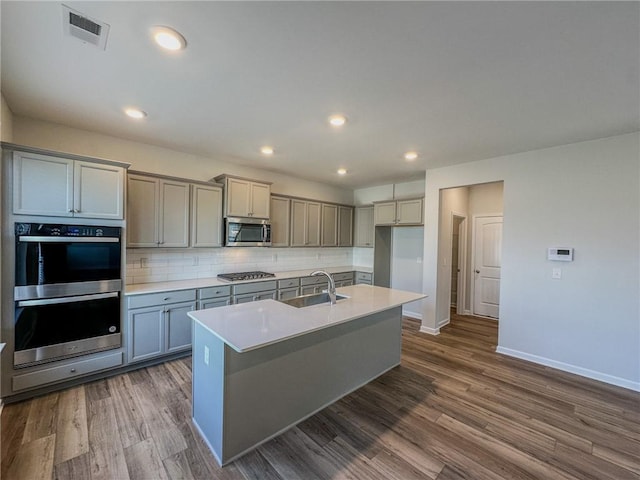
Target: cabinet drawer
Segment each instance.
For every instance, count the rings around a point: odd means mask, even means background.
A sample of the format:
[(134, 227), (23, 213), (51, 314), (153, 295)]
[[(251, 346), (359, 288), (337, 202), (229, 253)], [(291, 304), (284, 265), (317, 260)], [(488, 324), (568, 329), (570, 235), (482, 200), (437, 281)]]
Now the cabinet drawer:
[(178, 291), (170, 291), (152, 294), (134, 295), (128, 297), (128, 309), (139, 308), (150, 306), (154, 306), (180, 302), (196, 301), (196, 290), (180, 290)]
[(13, 377), (13, 391), (15, 392), (47, 384), (71, 379), (80, 376), (106, 369), (116, 367), (122, 365), (123, 361), (123, 357), (121, 352), (117, 352), (109, 355), (78, 361), (33, 372), (21, 375), (17, 375)]
[(332, 275), (333, 278), (335, 282), (353, 281), (353, 272), (344, 272), (342, 273), (336, 273)]
[(297, 278), (292, 278), (294, 279), (290, 279), (280, 280), (278, 282), (278, 288), (280, 289), (284, 288), (297, 287), (299, 286), (299, 279)]
[(356, 272), (356, 283), (364, 283), (371, 284), (372, 280), (372, 275), (371, 273), (363, 272)]
[(260, 292), (268, 290), (274, 290), (278, 287), (276, 286), (277, 282), (275, 281), (262, 281), (264, 282), (259, 282), (243, 284), (233, 285), (233, 291), (234, 295), (240, 295), (257, 292)]
[(222, 286), (210, 287), (202, 288), (198, 290), (198, 297), (202, 300), (212, 298), (222, 297), (231, 295), (231, 285), (227, 286)]
[(198, 304), (198, 310), (213, 308), (230, 305), (231, 304), (231, 300), (230, 296), (225, 298), (209, 299), (204, 300), (200, 300)]
[(300, 285), (303, 286), (313, 285), (326, 284), (328, 283), (328, 278), (324, 275), (318, 275), (316, 276), (312, 276), (304, 277), (300, 278)]
[(268, 299), (277, 299), (277, 290), (271, 290), (269, 291), (264, 291), (245, 294), (239, 295), (234, 296), (233, 304), (237, 304), (246, 303), (250, 302), (263, 300)]

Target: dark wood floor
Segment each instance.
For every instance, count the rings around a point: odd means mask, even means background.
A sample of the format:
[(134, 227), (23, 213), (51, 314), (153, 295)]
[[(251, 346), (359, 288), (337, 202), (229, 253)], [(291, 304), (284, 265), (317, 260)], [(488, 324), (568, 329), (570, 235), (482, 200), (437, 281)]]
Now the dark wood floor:
[(453, 315), (452, 323), (436, 337), (418, 333), (419, 323), (407, 319), (403, 325), (403, 364), (225, 468), (219, 468), (190, 423), (190, 359), (171, 362), (4, 407), (2, 414), (2, 478), (23, 480), (56, 478), (63, 479), (301, 479), (339, 478), (370, 479), (569, 479), (640, 479), (640, 394), (496, 354), (497, 324), (490, 320)]

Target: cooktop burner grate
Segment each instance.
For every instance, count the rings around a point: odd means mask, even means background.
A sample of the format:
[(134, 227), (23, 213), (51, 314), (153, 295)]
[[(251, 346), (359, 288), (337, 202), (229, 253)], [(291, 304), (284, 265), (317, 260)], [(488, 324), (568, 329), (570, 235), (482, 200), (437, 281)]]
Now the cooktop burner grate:
[(253, 271), (249, 272), (230, 273), (220, 274), (216, 275), (220, 280), (231, 281), (241, 281), (246, 280), (268, 278), (275, 277), (275, 274), (261, 271)]

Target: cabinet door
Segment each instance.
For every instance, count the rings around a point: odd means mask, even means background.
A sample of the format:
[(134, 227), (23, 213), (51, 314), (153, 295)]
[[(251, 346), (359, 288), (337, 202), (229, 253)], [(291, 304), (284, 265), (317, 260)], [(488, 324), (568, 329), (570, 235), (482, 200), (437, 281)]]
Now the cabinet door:
[(127, 247), (157, 247), (159, 242), (158, 232), (159, 214), (159, 207), (160, 181), (156, 178), (129, 174), (128, 178), (127, 211)]
[(73, 160), (19, 152), (13, 152), (13, 210), (15, 214), (65, 216), (73, 216)]
[(272, 247), (284, 247), (289, 246), (290, 224), (290, 199), (272, 196), (270, 200), (271, 204), (270, 209), (270, 215)]
[(162, 180), (160, 184), (161, 189), (160, 194), (161, 203), (160, 210), (160, 236), (159, 234), (160, 247), (189, 247), (189, 184), (181, 182)]
[(293, 199), (295, 200), (291, 200), (291, 246), (296, 247), (305, 246), (306, 242), (307, 202)]
[(411, 200), (397, 201), (397, 224), (423, 224), (422, 206), (423, 200), (421, 199), (413, 199)]
[(338, 246), (353, 246), (353, 208), (349, 207), (339, 206), (338, 209)]
[(303, 295), (307, 295), (317, 293), (316, 289), (319, 288), (313, 285), (309, 285), (307, 286), (302, 286), (300, 290), (302, 296)]
[(197, 309), (195, 303), (184, 303), (182, 304), (176, 304), (168, 305), (165, 310), (165, 349), (166, 353), (170, 353), (191, 348), (192, 338), (192, 319), (186, 314)]
[(251, 182), (244, 180), (229, 178), (226, 185), (227, 186), (226, 199), (227, 203), (225, 208), (227, 216), (232, 216), (245, 217), (249, 216), (250, 208), (250, 196)]
[(337, 246), (337, 240), (338, 226), (337, 222), (338, 216), (338, 207), (335, 205), (322, 204), (321, 209), (321, 246)]
[(196, 247), (218, 247), (222, 246), (222, 192), (221, 188), (194, 184), (191, 188), (191, 246)]
[(355, 210), (355, 247), (373, 247), (374, 231), (374, 206), (368, 206), (366, 207), (357, 207)]
[(300, 291), (298, 287), (293, 287), (291, 288), (287, 288), (278, 290), (278, 299), (281, 300), (285, 300), (289, 299), (294, 298), (300, 295)]
[(128, 358), (129, 362), (141, 361), (161, 355), (163, 353), (164, 337), (164, 331), (163, 327), (164, 319), (164, 306), (154, 306), (152, 307), (130, 310), (128, 312)]
[(277, 292), (278, 291), (274, 290), (272, 291), (260, 292), (256, 293), (254, 297), (254, 301), (264, 300), (267, 299), (271, 299), (276, 300), (277, 298)]
[(74, 168), (74, 216), (79, 217), (101, 218), (106, 219), (122, 219), (124, 211), (123, 205), (124, 201), (124, 169), (120, 167), (80, 161), (76, 161)]
[(321, 218), (321, 203), (307, 202), (307, 212), (306, 239), (305, 246), (320, 246)]
[(374, 205), (374, 221), (375, 225), (386, 225), (390, 224), (392, 225), (396, 223), (396, 201), (392, 202), (380, 203)]
[(250, 198), (251, 200), (249, 213), (250, 217), (270, 219), (270, 186), (266, 184), (256, 183), (250, 183), (250, 192), (251, 190)]

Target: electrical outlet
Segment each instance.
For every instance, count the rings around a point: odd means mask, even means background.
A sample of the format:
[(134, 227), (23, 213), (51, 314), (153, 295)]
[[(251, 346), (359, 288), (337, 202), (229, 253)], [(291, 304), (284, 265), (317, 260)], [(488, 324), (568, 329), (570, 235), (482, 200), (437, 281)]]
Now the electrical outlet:
[(208, 346), (205, 345), (204, 348), (204, 361), (205, 365), (209, 365), (209, 350)]
[(560, 268), (553, 268), (552, 271), (552, 278), (555, 279), (561, 279), (562, 275), (562, 272)]
[(277, 262), (277, 254), (272, 254), (272, 260), (273, 262)]

